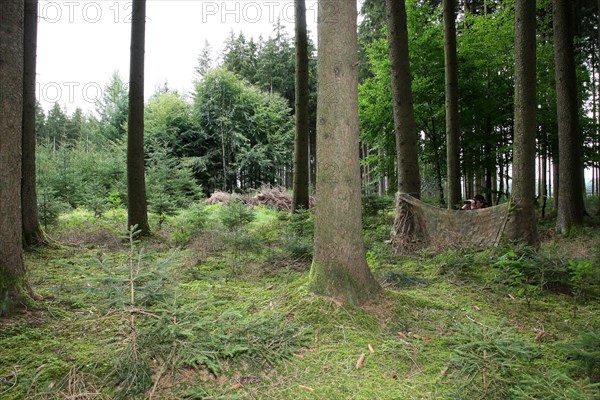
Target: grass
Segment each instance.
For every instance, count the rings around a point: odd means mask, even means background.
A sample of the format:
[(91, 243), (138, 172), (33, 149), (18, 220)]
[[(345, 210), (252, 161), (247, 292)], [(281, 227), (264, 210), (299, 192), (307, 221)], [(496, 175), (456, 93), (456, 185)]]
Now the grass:
[[(492, 251), (455, 250), (435, 255), (424, 251), (412, 257), (394, 258), (385, 242), (390, 222), (389, 214), (368, 217), (365, 235), (369, 265), (386, 290), (380, 301), (360, 308), (341, 305), (307, 291), (310, 251), (293, 243), (311, 241), (305, 225), (267, 208), (254, 207), (254, 218), (232, 236), (219, 222), (219, 206), (210, 206), (186, 216), (185, 211), (167, 220), (155, 235), (131, 246), (125, 240), (125, 216), (117, 210), (101, 221), (80, 210), (62, 216), (51, 234), (66, 244), (26, 252), (26, 262), (32, 284), (46, 300), (0, 321), (0, 398), (5, 399), (147, 399), (593, 399), (599, 397), (598, 333), (600, 322), (597, 281), (586, 282), (584, 292), (569, 286), (568, 262), (589, 260), (597, 272), (600, 231), (592, 226), (571, 238), (548, 236), (537, 254), (520, 258), (519, 249), (499, 249)], [(544, 285), (535, 265), (564, 279), (567, 287)], [(131, 282), (135, 297), (131, 305)], [(574, 304), (574, 293), (581, 295)]]

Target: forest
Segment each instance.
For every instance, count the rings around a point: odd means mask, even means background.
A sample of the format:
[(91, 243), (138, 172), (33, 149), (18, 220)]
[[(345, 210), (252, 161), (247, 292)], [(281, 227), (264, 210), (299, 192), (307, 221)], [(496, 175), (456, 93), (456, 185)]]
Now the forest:
[(0, 3), (0, 399), (600, 399), (600, 0), (319, 0), (317, 32), (307, 32), (306, 0), (294, 0), (295, 22), (292, 33), (278, 20), (267, 37), (251, 37), (233, 27), (224, 43), (200, 43), (192, 92), (182, 93), (164, 84), (144, 96), (146, 0), (132, 0), (129, 76), (108, 75), (93, 111), (69, 110), (57, 102), (46, 111), (36, 98), (37, 0), (13, 0)]

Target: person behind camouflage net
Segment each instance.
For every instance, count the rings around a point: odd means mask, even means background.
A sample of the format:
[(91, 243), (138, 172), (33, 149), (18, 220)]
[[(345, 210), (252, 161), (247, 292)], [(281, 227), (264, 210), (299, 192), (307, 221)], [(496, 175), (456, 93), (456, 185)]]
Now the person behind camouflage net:
[(427, 247), (441, 251), (445, 248), (455, 248), (459, 246), (495, 246), (499, 243), (508, 220), (509, 202), (494, 206), (489, 206), (483, 201), (483, 207), (471, 213), (465, 213), (460, 210), (452, 210), (431, 205), (415, 198), (409, 194), (397, 193), (396, 198), (396, 208), (403, 207), (410, 209), (411, 215), (419, 221), (419, 229), (407, 235), (404, 228), (404, 221), (396, 215), (391, 234), (391, 243), (396, 254), (409, 254), (420, 248)]
[(472, 210), (485, 208), (487, 207), (487, 203), (485, 199), (482, 194), (476, 194), (473, 199), (466, 200), (463, 205), (462, 210)]

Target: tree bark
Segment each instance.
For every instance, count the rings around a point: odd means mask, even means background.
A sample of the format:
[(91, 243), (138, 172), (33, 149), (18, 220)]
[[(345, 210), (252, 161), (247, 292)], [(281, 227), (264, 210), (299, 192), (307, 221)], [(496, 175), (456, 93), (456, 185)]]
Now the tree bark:
[[(418, 199), (420, 198), (420, 174), (418, 160), (418, 144), (413, 105), (412, 88), (409, 57), (407, 19), (405, 1), (386, 0), (386, 9), (388, 24), (388, 46), (391, 66), (392, 103), (396, 141), (396, 145), (398, 169), (398, 192), (410, 195)], [(405, 249), (415, 250), (412, 245), (418, 246), (422, 243), (419, 239), (419, 234), (423, 228), (421, 220), (415, 217), (419, 214), (411, 209), (412, 205), (407, 202), (396, 202), (396, 208), (395, 225), (401, 227), (401, 231), (397, 232), (396, 236), (401, 237)]]
[(536, 14), (536, 2), (529, 0), (517, 0), (515, 12), (515, 80), (514, 109), (513, 179), (512, 196), (516, 207), (512, 213), (508, 233), (509, 239), (534, 246), (538, 246), (537, 225), (535, 211), (535, 188), (536, 124)]
[(22, 182), (21, 186), (22, 192), (22, 213), (23, 239), (26, 246), (46, 243), (47, 239), (40, 225), (37, 201), (36, 180), (36, 102), (35, 93), (36, 71), (37, 34), (38, 0), (25, 0), (24, 7), (24, 69), (23, 92), (22, 141)]
[(128, 134), (127, 165), (128, 169), (128, 226), (137, 225), (137, 229), (141, 231), (142, 236), (150, 233), (147, 212), (147, 202), (145, 186), (144, 161), (144, 63), (145, 41), (145, 16), (146, 0), (134, 0), (132, 11), (130, 59)]
[(461, 203), (460, 170), (460, 142), (458, 98), (458, 73), (456, 43), (455, 10), (455, 0), (444, 0), (443, 4), (444, 10), (444, 31), (445, 43), (444, 47), (445, 61), (445, 70), (446, 126), (448, 201), (448, 209), (456, 208)]
[(391, 63), (391, 74), (393, 110), (397, 147), (398, 173), (398, 192), (409, 194), (420, 199), (420, 177), (418, 159), (418, 145), (415, 119), (414, 115), (411, 78), (409, 59), (407, 20), (405, 1), (386, 0), (386, 5), (388, 24), (388, 45)]
[(344, 0), (319, 1), (318, 37), (317, 144), (317, 177), (316, 194), (317, 200), (315, 226), (315, 243), (314, 256), (309, 279), (312, 290), (317, 293), (333, 297), (343, 302), (361, 304), (375, 298), (381, 289), (367, 265), (362, 228), (360, 179), (358, 113), (358, 76), (357, 13), (356, 2)]
[(24, 0), (13, 0), (0, 3), (0, 166), (0, 225), (0, 316), (8, 313), (25, 294), (25, 270), (22, 247), (21, 180), (23, 89)]
[(573, 36), (573, 3), (569, 0), (553, 0), (553, 17), (555, 68), (559, 146), (559, 170), (557, 230), (562, 233), (566, 233), (573, 227), (582, 225), (585, 211), (583, 200), (583, 170), (581, 160), (581, 141), (579, 129), (576, 78)]
[(306, 20), (306, 11), (305, 0), (295, 0), (296, 9), (295, 20), (296, 75), (295, 96), (295, 137), (294, 156), (293, 187), (292, 210), (295, 211), (299, 208), (309, 209), (309, 200), (309, 83), (308, 48), (308, 38)]

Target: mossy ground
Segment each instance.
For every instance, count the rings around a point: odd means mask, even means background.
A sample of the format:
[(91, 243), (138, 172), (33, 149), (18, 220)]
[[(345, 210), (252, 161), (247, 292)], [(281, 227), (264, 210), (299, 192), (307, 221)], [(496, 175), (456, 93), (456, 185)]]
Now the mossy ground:
[[(219, 206), (210, 206), (200, 228), (183, 236), (180, 224), (190, 220), (185, 213), (164, 223), (163, 229), (134, 247), (143, 249), (135, 292), (135, 311), (131, 312), (129, 283), (130, 247), (126, 239), (125, 214), (116, 211), (101, 220), (81, 211), (64, 216), (50, 234), (63, 244), (26, 252), (26, 262), (33, 287), (45, 300), (0, 321), (0, 399), (110, 398), (199, 399), (403, 399), (598, 398), (598, 364), (584, 365), (571, 352), (583, 334), (600, 330), (599, 282), (588, 282), (584, 295), (575, 302), (570, 288), (543, 288), (543, 282), (525, 283), (506, 271), (515, 266), (502, 257), (509, 250), (477, 251), (457, 249), (436, 255), (424, 251), (412, 257), (394, 258), (385, 242), (392, 221), (384, 213), (367, 220), (365, 235), (370, 268), (385, 289), (379, 301), (360, 308), (338, 304), (308, 291), (310, 258), (290, 249), (289, 242), (304, 239), (294, 234), (289, 218), (267, 208), (255, 208), (256, 218), (241, 231), (226, 232), (217, 218)], [(548, 234), (540, 252), (557, 264), (589, 259), (597, 271), (600, 229), (588, 227), (571, 239)], [(141, 369), (148, 369), (151, 379), (138, 390), (125, 390), (131, 379), (142, 381)], [(126, 352), (134, 343), (139, 363), (135, 364)], [(135, 336), (131, 324), (132, 313), (135, 319)]]

